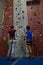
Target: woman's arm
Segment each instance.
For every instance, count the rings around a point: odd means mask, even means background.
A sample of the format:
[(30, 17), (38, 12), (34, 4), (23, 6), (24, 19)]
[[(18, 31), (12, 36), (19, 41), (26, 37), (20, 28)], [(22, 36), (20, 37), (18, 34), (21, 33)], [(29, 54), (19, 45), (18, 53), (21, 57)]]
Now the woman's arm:
[(10, 39), (9, 32), (8, 34), (8, 41)]
[(15, 29), (16, 31), (20, 28), (18, 26), (14, 27), (17, 29)]

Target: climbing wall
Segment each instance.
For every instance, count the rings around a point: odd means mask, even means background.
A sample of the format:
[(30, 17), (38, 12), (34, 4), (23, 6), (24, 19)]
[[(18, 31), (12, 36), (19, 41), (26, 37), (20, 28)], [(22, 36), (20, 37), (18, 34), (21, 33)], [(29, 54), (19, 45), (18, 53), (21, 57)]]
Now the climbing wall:
[(15, 55), (13, 56), (17, 57), (24, 56), (24, 46), (23, 48), (24, 44), (23, 41), (24, 43), (23, 35), (23, 31), (27, 24), (28, 24), (27, 14), (27, 10), (26, 7), (27, 9), (26, 4), (26, 0), (14, 0), (13, 3), (13, 10), (14, 8), (13, 13), (13, 17), (14, 29), (17, 25), (19, 28), (17, 32), (16, 31), (16, 36), (17, 40), (15, 41), (17, 41), (15, 49)]
[(2, 36), (2, 30), (3, 26), (2, 25), (4, 21), (4, 1), (2, 0), (0, 0), (0, 40)]
[(8, 32), (10, 28), (11, 25), (12, 27), (13, 23), (13, 13), (12, 15), (13, 11), (13, 1), (11, 0), (0, 0), (0, 56), (7, 56), (8, 46), (8, 42), (7, 44), (8, 40)]
[(33, 33), (33, 55), (35, 55), (40, 56), (38, 55), (43, 55), (43, 0), (36, 0), (39, 2), (31, 3), (33, 2), (29, 3), (29, 1), (27, 7), (28, 16), (28, 20), (29, 22), (28, 23), (30, 26)]
[(4, 5), (5, 1), (4, 0), (0, 0), (0, 55), (2, 56), (3, 54), (3, 57), (5, 53), (3, 53), (4, 51), (4, 47), (3, 43), (4, 43), (2, 39), (2, 35), (3, 37), (2, 32), (4, 28), (3, 24), (4, 20)]

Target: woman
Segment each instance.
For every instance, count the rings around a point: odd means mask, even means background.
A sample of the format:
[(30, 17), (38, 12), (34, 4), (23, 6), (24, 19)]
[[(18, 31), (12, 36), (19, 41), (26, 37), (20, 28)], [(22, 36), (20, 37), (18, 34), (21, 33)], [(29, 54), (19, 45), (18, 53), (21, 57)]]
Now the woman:
[(15, 37), (15, 33), (17, 29), (18, 31), (18, 27), (16, 25), (16, 30), (14, 30), (14, 26), (11, 26), (9, 31), (8, 32), (8, 40), (9, 44), (8, 55), (7, 54), (8, 58), (8, 59), (12, 59), (12, 55), (14, 51), (16, 41)]

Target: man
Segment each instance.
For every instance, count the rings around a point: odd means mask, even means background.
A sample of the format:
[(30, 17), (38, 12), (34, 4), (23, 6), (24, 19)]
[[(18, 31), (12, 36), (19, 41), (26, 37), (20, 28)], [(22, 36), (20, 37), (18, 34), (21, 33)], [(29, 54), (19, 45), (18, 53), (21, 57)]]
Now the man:
[(31, 56), (27, 57), (31, 59), (32, 57), (32, 31), (30, 30), (30, 26), (27, 25), (26, 28), (26, 32), (25, 30), (24, 36), (26, 39), (26, 43), (29, 53), (30, 51), (30, 55)]

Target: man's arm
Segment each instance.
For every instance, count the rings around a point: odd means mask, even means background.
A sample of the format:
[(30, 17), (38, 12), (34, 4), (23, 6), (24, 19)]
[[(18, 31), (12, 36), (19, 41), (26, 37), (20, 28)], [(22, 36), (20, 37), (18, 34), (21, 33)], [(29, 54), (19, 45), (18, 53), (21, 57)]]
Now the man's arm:
[(24, 28), (23, 36), (26, 37), (27, 36), (26, 31)]

